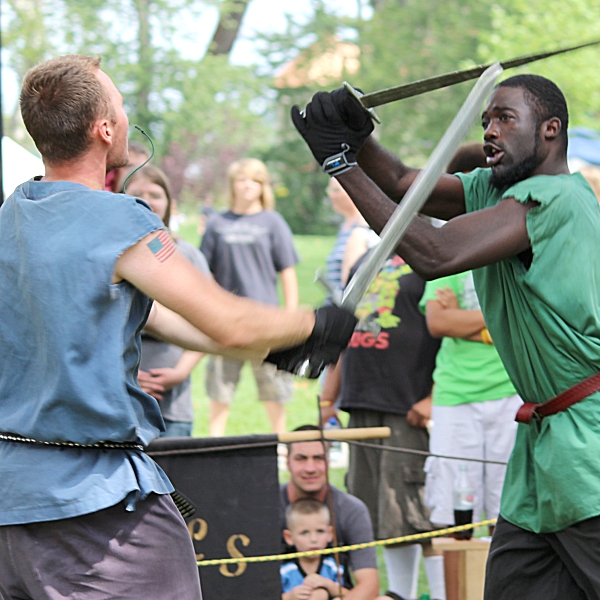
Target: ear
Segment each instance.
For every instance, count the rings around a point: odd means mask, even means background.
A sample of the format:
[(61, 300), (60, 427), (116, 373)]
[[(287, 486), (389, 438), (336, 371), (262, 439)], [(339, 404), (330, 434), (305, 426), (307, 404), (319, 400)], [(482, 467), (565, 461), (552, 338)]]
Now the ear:
[(94, 125), (93, 130), (93, 134), (100, 140), (108, 145), (112, 145), (113, 138), (114, 134), (113, 129), (113, 124), (110, 119), (104, 118), (97, 120)]
[(283, 532), (283, 536), (286, 543), (287, 544), (291, 546), (294, 545), (292, 540), (291, 533), (288, 529), (284, 529)]
[(332, 542), (333, 540), (333, 528), (330, 524), (327, 529), (328, 538), (327, 540), (328, 542)]
[(561, 120), (557, 117), (553, 117), (542, 123), (541, 128), (541, 133), (544, 139), (550, 140), (554, 139), (558, 137), (562, 129), (562, 124)]

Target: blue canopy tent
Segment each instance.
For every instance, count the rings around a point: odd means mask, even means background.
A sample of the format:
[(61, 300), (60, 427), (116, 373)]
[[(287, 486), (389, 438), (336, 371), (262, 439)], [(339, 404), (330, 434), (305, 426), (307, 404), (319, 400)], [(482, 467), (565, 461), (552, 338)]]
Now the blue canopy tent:
[(567, 156), (568, 160), (578, 159), (594, 166), (600, 166), (600, 132), (595, 130), (583, 127), (575, 127), (569, 129), (568, 133), (569, 141)]

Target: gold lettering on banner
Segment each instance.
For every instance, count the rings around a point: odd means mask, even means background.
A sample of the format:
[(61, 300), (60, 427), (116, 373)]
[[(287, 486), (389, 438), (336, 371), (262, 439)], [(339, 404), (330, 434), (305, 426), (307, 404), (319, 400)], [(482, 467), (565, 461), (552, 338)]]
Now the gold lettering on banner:
[[(239, 539), (244, 547), (247, 547), (250, 543), (250, 538), (243, 534), (234, 534), (228, 540), (226, 546), (229, 553), (232, 558), (240, 558), (244, 556), (236, 546), (235, 543)], [(247, 567), (247, 563), (237, 563), (235, 572), (230, 572), (227, 565), (224, 564), (220, 566), (219, 570), (222, 575), (226, 577), (237, 577), (243, 574)]]
[[(200, 518), (192, 519), (188, 524), (188, 530), (192, 539), (197, 541), (201, 541), (206, 537), (208, 529), (208, 525), (206, 521)], [(196, 555), (196, 560), (203, 560), (205, 557), (205, 555), (201, 553)]]

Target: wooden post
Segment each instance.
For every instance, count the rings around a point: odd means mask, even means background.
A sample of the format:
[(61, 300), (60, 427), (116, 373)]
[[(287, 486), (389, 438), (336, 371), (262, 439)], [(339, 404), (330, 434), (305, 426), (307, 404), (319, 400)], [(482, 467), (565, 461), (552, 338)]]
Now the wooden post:
[(485, 576), (485, 570), (490, 543), (488, 540), (474, 539), (464, 541), (451, 538), (437, 538), (432, 540), (434, 548), (443, 551), (447, 600), (483, 600)]
[[(356, 440), (371, 439), (388, 438), (392, 435), (389, 427), (368, 427), (366, 428), (352, 428), (324, 430), (323, 435), (324, 439), (329, 440)], [(321, 439), (321, 431), (317, 430), (305, 430), (303, 431), (286, 432), (278, 435), (279, 442), (284, 443), (288, 443), (304, 441), (317, 441)]]

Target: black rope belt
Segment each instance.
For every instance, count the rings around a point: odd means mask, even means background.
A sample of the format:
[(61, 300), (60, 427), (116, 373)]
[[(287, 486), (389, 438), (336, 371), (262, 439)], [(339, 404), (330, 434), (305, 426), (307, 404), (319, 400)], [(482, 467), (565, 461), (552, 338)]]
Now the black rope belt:
[(58, 442), (53, 442), (40, 440), (36, 440), (32, 438), (28, 438), (14, 434), (6, 433), (0, 433), (0, 440), (16, 442), (42, 445), (60, 447), (83, 448), (108, 449), (119, 449), (143, 451), (145, 447), (135, 442), (122, 442), (102, 441), (92, 444), (82, 444), (70, 441)]

